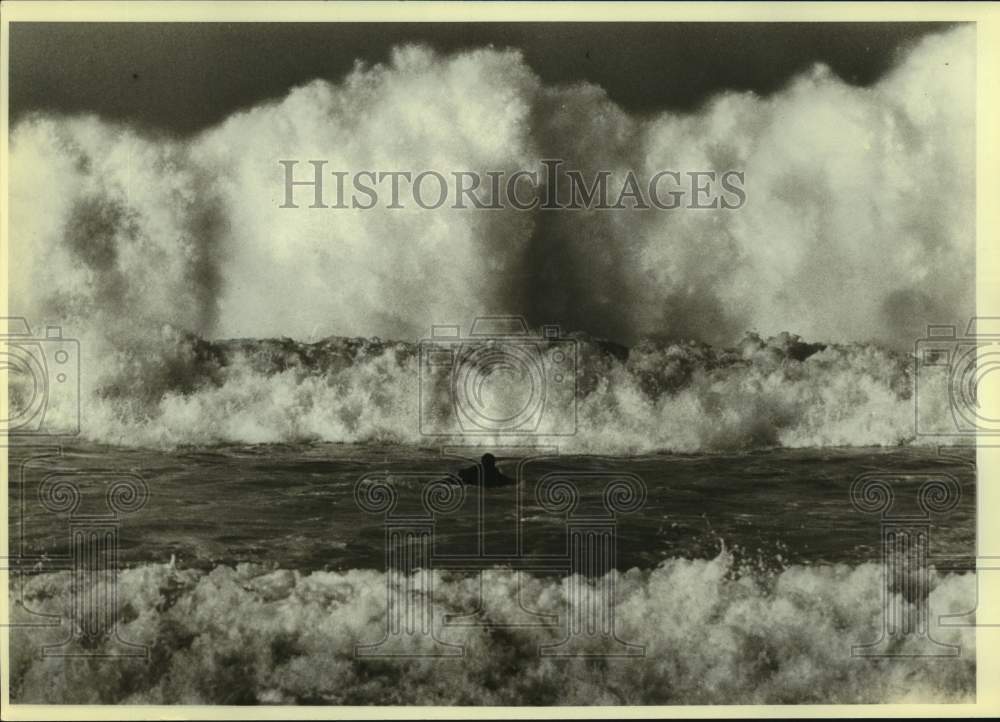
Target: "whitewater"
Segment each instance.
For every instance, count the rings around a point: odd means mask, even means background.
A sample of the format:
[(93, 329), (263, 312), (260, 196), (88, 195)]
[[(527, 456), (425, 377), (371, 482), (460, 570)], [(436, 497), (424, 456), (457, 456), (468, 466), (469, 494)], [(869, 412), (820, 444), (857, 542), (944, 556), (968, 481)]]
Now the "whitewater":
[[(699, 343), (644, 342), (630, 349), (581, 336), (572, 339), (577, 359), (575, 396), (567, 405), (543, 407), (539, 413), (566, 417), (546, 420), (562, 435), (538, 440), (559, 445), (564, 452), (626, 455), (656, 451), (694, 452), (777, 447), (888, 446), (941, 443), (942, 438), (917, 434), (914, 395), (917, 368), (913, 356), (869, 344), (813, 345), (787, 333), (765, 340), (751, 333), (736, 348), (715, 348)], [(279, 443), (306, 442), (431, 444), (464, 438), (454, 419), (458, 400), (449, 384), (421, 392), (419, 347), (415, 344), (359, 338), (331, 338), (309, 344), (286, 339), (211, 342), (167, 327), (136, 345), (91, 362), (79, 408), (83, 437), (111, 445), (165, 448), (226, 443)], [(936, 429), (954, 428), (948, 384), (932, 378), (921, 385), (921, 414), (937, 419)], [(511, 397), (532, 378), (510, 373), (492, 381), (495, 398)], [(470, 434), (478, 443), (511, 444), (536, 443), (532, 433)], [(78, 410), (71, 402), (60, 409), (54, 398), (46, 422), (56, 428)], [(446, 417), (430, 428), (420, 425), (421, 405), (435, 402)], [(18, 380), (23, 384), (22, 398), (30, 396), (29, 377), (12, 377), (12, 402), (18, 404)], [(542, 344), (541, 359), (557, 351)]]

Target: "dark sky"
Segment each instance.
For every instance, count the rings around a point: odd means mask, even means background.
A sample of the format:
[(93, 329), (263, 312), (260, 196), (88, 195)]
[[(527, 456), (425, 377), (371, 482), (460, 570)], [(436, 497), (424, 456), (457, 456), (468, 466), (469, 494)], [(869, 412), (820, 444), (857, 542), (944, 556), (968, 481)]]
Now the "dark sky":
[(924, 35), (947, 27), (942, 23), (412, 23), (365, 24), (347, 23), (12, 23), (10, 31), (10, 97), (12, 121), (33, 110), (89, 112), (173, 134), (187, 134), (216, 123), (236, 109), (282, 95), (290, 87), (319, 77), (339, 81), (359, 58), (372, 63), (386, 59), (392, 45), (420, 41), (445, 51), (487, 45), (520, 47), (534, 70), (549, 83), (588, 80), (603, 86), (620, 105), (633, 112), (691, 109), (720, 89), (753, 90), (765, 94), (780, 88), (792, 75), (818, 61), (826, 62), (843, 80), (860, 85), (871, 84), (889, 69), (902, 50)]

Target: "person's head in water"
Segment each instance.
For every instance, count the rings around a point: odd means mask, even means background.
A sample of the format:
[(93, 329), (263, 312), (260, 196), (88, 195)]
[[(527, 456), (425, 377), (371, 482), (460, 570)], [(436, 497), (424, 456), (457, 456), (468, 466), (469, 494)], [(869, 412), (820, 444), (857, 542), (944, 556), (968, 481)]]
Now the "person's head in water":
[(489, 453), (485, 453), (481, 458), (481, 464), (483, 468), (488, 470), (494, 468), (496, 461), (494, 456)]

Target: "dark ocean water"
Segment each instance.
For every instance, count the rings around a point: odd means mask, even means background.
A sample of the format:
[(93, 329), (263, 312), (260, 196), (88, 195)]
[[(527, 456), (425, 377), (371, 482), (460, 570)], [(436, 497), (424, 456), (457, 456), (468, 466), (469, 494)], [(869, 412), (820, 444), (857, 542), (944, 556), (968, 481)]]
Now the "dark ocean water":
[[(935, 551), (948, 554), (971, 553), (974, 536), (974, 458), (972, 450), (896, 449), (803, 449), (705, 455), (659, 455), (622, 459), (583, 456), (500, 458), (499, 466), (513, 478), (520, 467), (522, 482), (516, 487), (488, 489), (481, 500), (479, 488), (470, 487), (460, 508), (437, 517), (436, 544), (448, 554), (474, 554), (480, 537), (488, 555), (516, 554), (515, 537), (520, 525), (523, 555), (565, 554), (565, 513), (550, 513), (538, 502), (536, 483), (551, 472), (563, 472), (580, 493), (579, 514), (600, 513), (605, 483), (621, 471), (641, 480), (646, 489), (646, 503), (634, 513), (618, 515), (618, 568), (652, 568), (668, 557), (714, 558), (721, 544), (763, 554), (779, 554), (786, 563), (812, 564), (874, 561), (879, 540), (879, 516), (862, 513), (850, 503), (850, 482), (864, 474), (885, 474), (897, 488), (900, 510), (914, 504), (921, 474), (943, 472), (958, 479), (963, 497), (953, 512), (931, 518)], [(383, 567), (383, 516), (367, 513), (355, 502), (354, 487), (361, 477), (386, 473), (398, 490), (397, 516), (421, 515), (423, 485), (473, 463), (479, 452), (468, 451), (469, 460), (428, 450), (330, 445), (264, 445), (168, 452), (100, 447), (72, 447), (57, 457), (32, 458), (26, 449), (11, 453), (11, 538), (23, 537), (26, 555), (65, 555), (68, 549), (67, 516), (49, 512), (38, 499), (38, 486), (46, 476), (70, 469), (93, 513), (103, 512), (104, 495), (115, 470), (138, 474), (148, 483), (149, 499), (140, 511), (122, 516), (120, 558), (127, 563), (176, 561), (199, 568), (242, 562), (264, 563), (301, 570), (379, 568)], [(24, 484), (16, 483), (22, 467)]]

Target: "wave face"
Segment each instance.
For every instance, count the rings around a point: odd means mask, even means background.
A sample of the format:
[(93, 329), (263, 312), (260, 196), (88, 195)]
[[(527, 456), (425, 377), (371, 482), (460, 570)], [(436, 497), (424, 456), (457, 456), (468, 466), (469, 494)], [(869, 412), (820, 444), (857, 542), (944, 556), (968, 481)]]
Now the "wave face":
[[(110, 703), (459, 704), (475, 705), (970, 702), (975, 699), (975, 645), (972, 633), (951, 627), (933, 629), (937, 641), (961, 645), (961, 657), (864, 659), (850, 656), (850, 645), (876, 641), (881, 628), (880, 567), (872, 564), (815, 568), (795, 566), (767, 575), (738, 569), (725, 553), (714, 560), (670, 560), (653, 570), (616, 573), (616, 627), (621, 640), (645, 645), (645, 657), (630, 659), (542, 658), (537, 645), (560, 641), (560, 629), (512, 629), (452, 628), (439, 631), (441, 640), (466, 645), (464, 659), (355, 659), (354, 645), (378, 642), (385, 634), (386, 578), (377, 571), (299, 573), (256, 566), (218, 567), (207, 573), (154, 564), (123, 571), (119, 579), (122, 639), (150, 646), (150, 660), (40, 658), (37, 645), (60, 643), (66, 632), (58, 628), (14, 629), (12, 641), (11, 698), (20, 703)], [(24, 589), (25, 607), (37, 613), (63, 614), (70, 606), (71, 575), (62, 573), (31, 577)], [(975, 605), (975, 577), (932, 575), (931, 615), (966, 612)], [(479, 586), (473, 578), (435, 578), (435, 616), (475, 609)], [(526, 576), (520, 592), (524, 606), (535, 611), (558, 614), (567, 595), (567, 582)], [(492, 620), (503, 624), (518, 612), (516, 588), (510, 582), (485, 584), (485, 603)], [(14, 623), (31, 621), (24, 608), (14, 607)]]
[[(581, 336), (535, 347), (538, 371), (485, 374), (490, 378), (467, 395), (454, 375), (429, 376), (418, 345), (374, 339), (331, 338), (307, 345), (289, 339), (211, 342), (167, 328), (140, 347), (90, 361), (82, 406), (84, 438), (114, 445), (170, 448), (182, 445), (319, 441), (350, 443), (438, 444), (443, 440), (503, 444), (533, 442), (537, 437), (517, 434), (471, 434), (491, 427), (478, 424), (485, 418), (507, 418), (512, 403), (537, 410), (535, 433), (576, 431), (568, 435), (541, 437), (568, 453), (631, 454), (666, 450), (682, 452), (734, 450), (771, 447), (894, 446), (923, 440), (915, 435), (913, 358), (871, 345), (819, 345), (785, 334), (765, 340), (750, 334), (736, 348), (720, 349), (698, 343), (676, 344), (647, 341), (631, 349)], [(562, 396), (552, 393), (536, 404), (525, 394), (532, 382), (552, 384), (553, 357), (569, 343), (576, 353), (576, 386)], [(921, 406), (948, 420), (948, 387), (922, 384)], [(459, 412), (470, 407), (481, 415), (470, 422)], [(59, 409), (52, 408), (45, 422), (57, 423)]]

